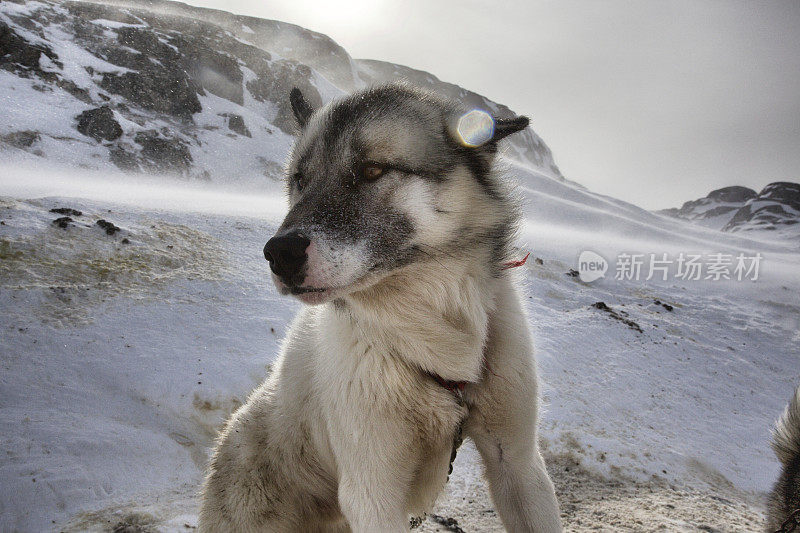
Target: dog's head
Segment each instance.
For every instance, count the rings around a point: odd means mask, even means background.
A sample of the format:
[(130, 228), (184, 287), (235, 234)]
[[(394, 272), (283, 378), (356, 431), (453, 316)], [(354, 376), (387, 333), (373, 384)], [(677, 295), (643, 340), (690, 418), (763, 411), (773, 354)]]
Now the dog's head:
[(301, 129), (287, 164), (287, 182), (290, 210), (274, 237), (267, 242), (264, 251), (280, 293), (294, 295), (307, 304), (319, 303), (369, 287), (409, 264), (464, 252), (477, 240), (485, 243), (493, 238), (501, 239), (509, 222), (503, 189), (493, 176), (492, 165), (499, 140), (528, 126), (527, 117), (500, 120), (478, 109), (465, 113), (454, 103), (403, 85), (387, 85), (367, 89), (331, 103), (319, 110), (312, 109), (298, 89), (293, 89), (289, 98)]

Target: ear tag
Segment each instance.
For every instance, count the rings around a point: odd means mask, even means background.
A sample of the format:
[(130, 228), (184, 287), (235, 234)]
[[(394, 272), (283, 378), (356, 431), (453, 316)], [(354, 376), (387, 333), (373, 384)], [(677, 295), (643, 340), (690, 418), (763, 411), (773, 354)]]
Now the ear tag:
[(494, 134), (495, 122), (491, 115), (484, 111), (477, 109), (473, 109), (459, 117), (456, 127), (456, 131), (459, 142), (465, 146), (473, 148), (480, 146), (491, 140)]

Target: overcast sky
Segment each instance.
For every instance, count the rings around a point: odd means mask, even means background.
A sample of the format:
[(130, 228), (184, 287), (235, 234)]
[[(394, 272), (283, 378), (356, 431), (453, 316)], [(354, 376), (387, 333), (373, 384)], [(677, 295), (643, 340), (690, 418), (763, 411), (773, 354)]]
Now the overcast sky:
[(444, 80), (469, 88), (532, 118), (532, 125), (550, 147), (564, 175), (592, 189), (651, 209), (675, 206), (722, 186), (737, 184), (759, 189), (773, 180), (800, 181), (800, 1), (670, 1), (520, 0), (495, 2), (419, 0), (408, 1), (190, 0), (192, 4), (294, 23), (331, 36), (354, 57), (385, 60), (429, 71)]

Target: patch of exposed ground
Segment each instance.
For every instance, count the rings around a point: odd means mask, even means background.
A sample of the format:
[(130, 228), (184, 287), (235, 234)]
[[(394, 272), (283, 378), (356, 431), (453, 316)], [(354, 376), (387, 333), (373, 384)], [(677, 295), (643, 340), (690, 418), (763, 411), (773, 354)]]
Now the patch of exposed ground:
[[(556, 487), (565, 531), (577, 533), (603, 531), (635, 532), (652, 531), (677, 532), (753, 532), (763, 530), (764, 518), (757, 497), (734, 490), (723, 480), (715, 487), (699, 489), (672, 486), (664, 480), (637, 481), (620, 476), (611, 479), (592, 473), (576, 462), (575, 458), (567, 455), (546, 456), (550, 473)], [(454, 476), (434, 510), (437, 515), (455, 520), (459, 528), (467, 533), (505, 531), (489, 497), (487, 485), (481, 479), (460, 475), (458, 470), (469, 469), (472, 461), (477, 460), (477, 453), (471, 445), (458, 454), (464, 455), (463, 462), (457, 460)], [(458, 531), (429, 517), (416, 531), (425, 532)]]
[[(216, 238), (188, 226), (156, 220), (120, 220), (107, 211), (83, 212), (64, 206), (51, 206), (44, 200), (21, 202), (5, 198), (0, 207), (3, 224), (0, 228), (0, 290), (18, 291), (21, 297), (26, 290), (39, 299), (39, 314), (44, 321), (53, 325), (73, 325), (91, 321), (94, 306), (112, 297), (124, 294), (135, 299), (156, 297), (167, 283), (184, 279), (218, 280), (228, 268), (222, 249)], [(69, 211), (71, 216), (59, 216), (63, 212)]]

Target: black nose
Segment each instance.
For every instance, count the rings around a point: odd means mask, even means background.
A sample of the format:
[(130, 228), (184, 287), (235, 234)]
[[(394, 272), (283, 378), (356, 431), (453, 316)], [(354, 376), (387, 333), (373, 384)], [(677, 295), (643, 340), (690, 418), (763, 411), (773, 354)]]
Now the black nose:
[(288, 283), (296, 283), (303, 280), (294, 279), (300, 272), (307, 259), (306, 250), (310, 243), (310, 240), (298, 232), (291, 232), (285, 235), (272, 237), (266, 244), (264, 248), (264, 255), (274, 273)]

